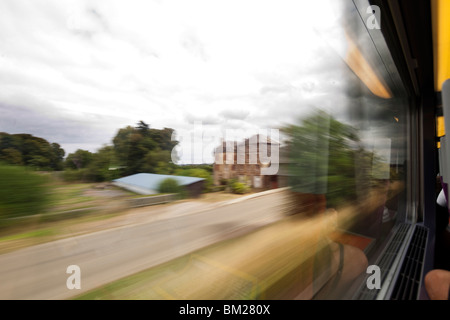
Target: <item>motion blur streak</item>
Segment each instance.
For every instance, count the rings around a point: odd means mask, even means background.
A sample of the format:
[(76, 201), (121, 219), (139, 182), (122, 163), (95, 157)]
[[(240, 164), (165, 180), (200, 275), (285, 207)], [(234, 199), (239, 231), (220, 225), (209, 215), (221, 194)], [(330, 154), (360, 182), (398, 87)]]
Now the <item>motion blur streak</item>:
[[(305, 214), (308, 209), (296, 207), (297, 214), (286, 218), (253, 232), (240, 237), (222, 242), (189, 255), (179, 264), (161, 269), (151, 280), (145, 279), (145, 290), (133, 290), (132, 288), (140, 284), (132, 281), (119, 283), (117, 285), (127, 292), (126, 298), (163, 299), (311, 299), (323, 285), (333, 277), (337, 271), (339, 259), (333, 258), (329, 265), (319, 260), (320, 265), (315, 266), (317, 253), (326, 248), (331, 242), (330, 237), (335, 230), (336, 219), (340, 220), (338, 225), (343, 228), (349, 227), (362, 212), (372, 212), (386, 201), (386, 191), (381, 188), (374, 188), (359, 206), (350, 206), (343, 208), (338, 212), (330, 210), (323, 214)], [(367, 261), (354, 259), (350, 264), (358, 266), (357, 273), (350, 275), (350, 281), (365, 271)], [(395, 196), (403, 187), (399, 182), (391, 185), (389, 194)], [(323, 270), (314, 284), (313, 282), (313, 268)], [(297, 200), (285, 203), (291, 213), (290, 205), (296, 205)]]

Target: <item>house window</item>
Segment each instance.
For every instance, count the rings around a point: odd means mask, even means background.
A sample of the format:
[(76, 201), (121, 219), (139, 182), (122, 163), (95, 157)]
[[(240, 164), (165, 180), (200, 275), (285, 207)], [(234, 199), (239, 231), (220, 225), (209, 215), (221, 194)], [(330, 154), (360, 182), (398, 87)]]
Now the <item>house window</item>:
[(254, 176), (253, 179), (253, 184), (254, 188), (261, 188), (262, 186), (262, 181), (261, 176)]

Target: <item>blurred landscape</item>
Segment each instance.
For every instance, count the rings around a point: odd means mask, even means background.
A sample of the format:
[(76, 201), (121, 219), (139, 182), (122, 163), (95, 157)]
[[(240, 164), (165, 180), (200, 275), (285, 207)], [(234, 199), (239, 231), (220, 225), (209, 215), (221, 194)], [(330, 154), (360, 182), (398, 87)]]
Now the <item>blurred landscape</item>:
[[(283, 1), (131, 1), (38, 1), (5, 0), (0, 3), (0, 114), (0, 299), (312, 299), (316, 294), (342, 296), (359, 284), (368, 261), (383, 244), (398, 220), (399, 206), (405, 203), (405, 186), (408, 154), (406, 100), (401, 86), (394, 86), (392, 75), (365, 24), (366, 2), (325, 0), (315, 2)], [(70, 288), (68, 266), (81, 270), (81, 290)]]
[[(32, 215), (22, 215), (11, 218), (3, 218), (0, 230), (0, 254), (28, 246), (63, 238), (102, 230), (139, 221), (131, 216), (141, 213), (149, 217), (148, 208), (131, 208), (127, 200), (146, 197), (117, 187), (108, 183), (70, 183), (62, 181), (51, 173), (39, 173), (28, 173), (28, 175), (37, 175), (45, 180), (46, 184), (41, 187), (45, 190), (42, 201), (44, 201), (46, 210), (40, 211), (31, 211), (36, 213)], [(181, 199), (175, 202), (179, 204), (192, 202), (211, 203), (218, 203), (238, 198), (244, 196), (223, 191), (213, 193), (207, 193), (196, 199)], [(27, 209), (26, 205), (32, 199), (34, 194), (40, 192), (36, 189), (27, 191), (28, 199), (21, 199), (15, 209)], [(2, 189), (13, 191), (11, 184)], [(11, 167), (2, 166), (3, 169), (11, 170)], [(171, 204), (162, 204), (157, 207), (163, 207)], [(157, 217), (157, 214), (152, 214), (151, 218)], [(157, 209), (152, 207), (150, 213)], [(4, 203), (7, 198), (2, 198)]]

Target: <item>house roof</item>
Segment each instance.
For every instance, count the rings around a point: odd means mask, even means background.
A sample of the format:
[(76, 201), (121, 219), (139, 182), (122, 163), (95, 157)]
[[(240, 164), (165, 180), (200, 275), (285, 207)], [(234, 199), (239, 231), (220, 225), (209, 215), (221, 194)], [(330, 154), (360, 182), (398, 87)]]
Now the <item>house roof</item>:
[(203, 178), (191, 177), (183, 176), (165, 175), (145, 173), (140, 173), (132, 175), (113, 180), (114, 183), (119, 186), (141, 194), (150, 194), (157, 193), (161, 182), (168, 178), (171, 178), (177, 181), (179, 185), (184, 186), (188, 185), (204, 180)]
[[(276, 145), (281, 146), (280, 142), (277, 141), (267, 136), (261, 134), (257, 134), (249, 138), (245, 138), (245, 139), (239, 142), (235, 141), (222, 141), (220, 145), (215, 148), (215, 153), (236, 152), (237, 148), (237, 147), (241, 146), (258, 145), (266, 143), (271, 149), (271, 145)], [(228, 144), (230, 149), (233, 149), (231, 150), (227, 150), (227, 145)]]

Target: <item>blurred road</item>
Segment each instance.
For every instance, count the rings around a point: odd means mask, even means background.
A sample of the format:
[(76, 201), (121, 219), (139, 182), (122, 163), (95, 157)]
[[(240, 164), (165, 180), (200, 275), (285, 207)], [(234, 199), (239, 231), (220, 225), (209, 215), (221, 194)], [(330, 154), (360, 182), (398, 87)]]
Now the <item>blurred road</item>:
[[(0, 255), (0, 299), (66, 299), (128, 275), (135, 273), (211, 244), (249, 231), (275, 221), (281, 218), (285, 194), (283, 188), (242, 198), (237, 201), (231, 201), (225, 204), (216, 205), (208, 203), (188, 202), (165, 206), (164, 218), (156, 220), (115, 228), (35, 246)], [(66, 283), (69, 276), (66, 272), (68, 265), (78, 265), (81, 270), (81, 289), (68, 290)], [(153, 207), (148, 207), (148, 215), (152, 214)]]

